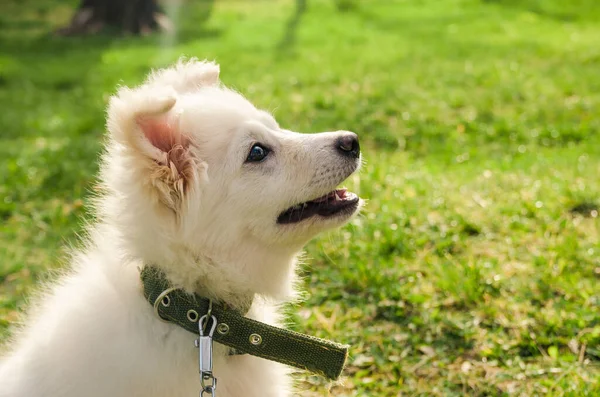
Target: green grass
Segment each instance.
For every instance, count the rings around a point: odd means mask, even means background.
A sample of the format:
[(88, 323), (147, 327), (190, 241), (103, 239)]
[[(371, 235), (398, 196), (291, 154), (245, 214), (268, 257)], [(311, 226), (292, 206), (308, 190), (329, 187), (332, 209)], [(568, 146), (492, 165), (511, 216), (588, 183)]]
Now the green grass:
[(97, 169), (106, 101), (118, 83), (137, 84), (150, 68), (169, 64), (183, 54), (220, 61), (223, 81), (245, 93), (256, 105), (272, 110), (283, 125), (302, 132), (351, 128), (362, 136), (366, 165), (349, 185), (369, 201), (363, 215), (341, 230), (320, 237), (309, 245), (304, 271), (308, 301), (292, 310), (295, 328), (353, 345), (343, 382), (328, 386), (321, 378), (301, 374), (299, 384), (308, 396), (485, 395), (591, 396), (600, 394), (600, 224), (598, 218), (600, 158), (600, 46), (600, 5), (594, 0), (564, 2), (557, 0), (432, 0), (398, 1), (307, 0), (306, 11), (298, 13), (294, 1), (190, 1), (179, 11), (177, 36), (56, 38), (47, 33), (66, 22), (76, 1), (40, 0), (29, 2), (6, 0), (0, 14), (0, 325), (4, 338), (37, 282), (47, 278), (47, 270), (61, 265), (65, 246), (77, 244), (88, 202)]

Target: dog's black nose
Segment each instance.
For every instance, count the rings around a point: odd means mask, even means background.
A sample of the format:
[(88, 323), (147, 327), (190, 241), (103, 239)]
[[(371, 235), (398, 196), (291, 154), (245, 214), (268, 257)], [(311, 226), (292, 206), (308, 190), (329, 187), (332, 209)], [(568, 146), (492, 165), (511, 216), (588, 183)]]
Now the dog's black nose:
[(336, 146), (340, 153), (346, 156), (354, 158), (358, 158), (360, 155), (360, 147), (357, 134), (350, 132), (348, 132), (336, 140)]

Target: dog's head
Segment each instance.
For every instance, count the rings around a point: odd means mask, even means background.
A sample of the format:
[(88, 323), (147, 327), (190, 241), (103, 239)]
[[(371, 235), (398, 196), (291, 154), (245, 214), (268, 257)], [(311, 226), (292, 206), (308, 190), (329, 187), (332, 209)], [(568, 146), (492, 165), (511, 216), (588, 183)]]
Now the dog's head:
[[(312, 134), (302, 134), (282, 129), (270, 114), (256, 108), (239, 94), (220, 85), (218, 81), (218, 65), (193, 60), (153, 73), (142, 86), (134, 89), (123, 88), (111, 99), (108, 112), (108, 128), (111, 136), (103, 171), (105, 184), (120, 198), (112, 203), (105, 213), (112, 213), (125, 228), (124, 233), (133, 234), (143, 248), (139, 252), (149, 260), (170, 260), (161, 256), (167, 247), (177, 247), (220, 261), (237, 255), (251, 263), (253, 255), (267, 261), (270, 254), (294, 255), (316, 233), (345, 224), (360, 206), (361, 201), (355, 194), (336, 187), (360, 166), (360, 153), (358, 139), (354, 133), (343, 131)], [(255, 272), (250, 263), (244, 271)]]

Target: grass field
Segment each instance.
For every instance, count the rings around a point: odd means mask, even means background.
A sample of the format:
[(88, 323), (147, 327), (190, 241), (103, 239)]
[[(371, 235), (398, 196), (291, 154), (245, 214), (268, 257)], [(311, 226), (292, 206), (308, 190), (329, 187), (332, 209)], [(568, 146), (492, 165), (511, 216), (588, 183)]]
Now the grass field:
[(319, 237), (308, 246), (305, 276), (308, 301), (290, 311), (296, 329), (353, 345), (343, 381), (332, 386), (309, 374), (297, 377), (305, 396), (479, 395), (600, 396), (600, 222), (598, 218), (600, 157), (600, 3), (594, 0), (425, 0), (397, 1), (307, 0), (305, 9), (300, 1), (189, 1), (172, 10), (178, 33), (171, 36), (56, 38), (47, 33), (68, 21), (76, 0), (5, 0), (0, 7), (0, 330), (4, 339), (37, 282), (48, 278), (47, 270), (61, 266), (66, 245), (77, 245), (83, 219), (93, 218), (86, 208), (97, 169), (106, 101), (118, 83), (137, 84), (150, 68), (166, 65), (183, 54), (220, 61), (223, 81), (241, 90), (254, 104), (272, 110), (282, 125), (300, 131), (350, 129), (362, 136), (366, 165), (349, 186), (369, 201), (364, 213), (341, 231)]

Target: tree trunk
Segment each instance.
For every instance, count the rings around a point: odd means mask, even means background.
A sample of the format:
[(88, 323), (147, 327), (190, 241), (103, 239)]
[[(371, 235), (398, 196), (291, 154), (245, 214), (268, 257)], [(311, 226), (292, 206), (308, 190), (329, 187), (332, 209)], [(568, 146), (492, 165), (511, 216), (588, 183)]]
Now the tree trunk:
[(165, 30), (171, 30), (170, 20), (161, 12), (156, 0), (81, 0), (80, 5), (68, 26), (58, 30), (57, 34), (64, 35), (91, 34), (100, 32), (106, 28), (111, 28), (121, 32), (139, 35), (144, 35), (160, 29)]

